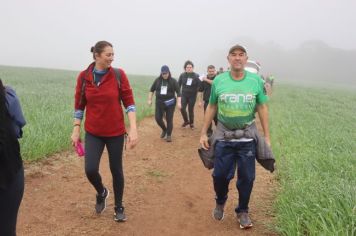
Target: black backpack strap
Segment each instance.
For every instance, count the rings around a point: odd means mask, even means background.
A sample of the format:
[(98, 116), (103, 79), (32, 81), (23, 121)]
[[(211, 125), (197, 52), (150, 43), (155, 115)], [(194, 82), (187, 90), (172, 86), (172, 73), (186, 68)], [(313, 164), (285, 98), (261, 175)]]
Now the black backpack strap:
[(81, 93), (80, 98), (79, 105), (82, 105), (83, 99), (84, 101), (85, 93), (86, 82), (85, 78), (88, 74), (89, 73), (88, 70), (87, 70), (84, 76), (81, 77), (82, 86), (81, 87)]
[(114, 70), (116, 79), (118, 83), (119, 88), (121, 91), (121, 71), (117, 68), (113, 68)]
[[(82, 84), (81, 88), (81, 92), (79, 104), (81, 105), (83, 101), (85, 96), (85, 91), (86, 83), (85, 76), (90, 72), (87, 70), (84, 77), (83, 75), (81, 78)], [(115, 77), (118, 83), (119, 95), (120, 97), (121, 95), (121, 71), (117, 68), (112, 68), (114, 69)], [(121, 96), (120, 99), (121, 101)]]
[(121, 71), (117, 68), (112, 68), (114, 69), (115, 77), (118, 83), (119, 95), (119, 99), (121, 102)]

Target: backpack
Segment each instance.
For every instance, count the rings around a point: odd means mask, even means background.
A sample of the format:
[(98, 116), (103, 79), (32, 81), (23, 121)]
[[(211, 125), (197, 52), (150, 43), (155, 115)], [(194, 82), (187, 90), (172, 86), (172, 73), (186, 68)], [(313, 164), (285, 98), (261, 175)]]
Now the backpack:
[[(119, 100), (121, 100), (121, 71), (117, 68), (113, 68), (115, 75), (116, 80), (117, 80), (119, 92)], [(81, 105), (85, 96), (85, 93), (86, 81), (84, 77), (81, 77), (82, 84), (81, 89), (81, 94), (80, 98), (79, 105)], [(86, 71), (85, 76), (90, 72), (87, 69), (87, 73)]]

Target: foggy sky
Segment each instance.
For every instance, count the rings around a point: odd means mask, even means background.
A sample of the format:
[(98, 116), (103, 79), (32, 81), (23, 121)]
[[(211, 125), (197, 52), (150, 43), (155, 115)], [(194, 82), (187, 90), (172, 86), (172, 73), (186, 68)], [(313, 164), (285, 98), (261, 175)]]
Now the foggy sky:
[[(156, 0), (149, 1), (139, 0), (122, 1), (114, 0), (102, 1), (96, 0), (2, 0), (0, 4), (1, 8), (0, 21), (0, 65), (9, 65), (82, 70), (93, 60), (89, 48), (101, 39), (113, 43), (115, 54), (114, 66), (122, 67), (128, 74), (145, 74), (158, 75), (161, 65), (168, 64), (175, 78), (183, 69), (184, 60), (190, 59), (194, 62), (196, 73), (204, 72), (209, 64), (226, 67), (226, 55), (229, 48), (236, 43), (241, 43), (253, 52), (253, 44), (248, 44), (252, 40), (262, 45), (279, 45), (287, 50), (296, 48), (305, 41), (312, 40), (324, 41), (329, 46), (342, 49), (356, 49), (355, 11), (356, 0), (295, 0), (291, 1), (275, 0), (266, 1), (262, 0), (247, 1), (231, 0)], [(258, 58), (258, 54), (248, 56)]]

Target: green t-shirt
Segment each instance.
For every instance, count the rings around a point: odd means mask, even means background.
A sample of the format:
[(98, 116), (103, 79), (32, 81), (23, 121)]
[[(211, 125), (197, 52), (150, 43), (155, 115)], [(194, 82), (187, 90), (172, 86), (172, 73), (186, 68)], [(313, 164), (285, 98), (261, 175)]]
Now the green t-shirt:
[(252, 123), (255, 118), (255, 109), (257, 104), (262, 104), (268, 101), (268, 97), (264, 94), (263, 85), (263, 81), (259, 75), (246, 71), (242, 80), (234, 80), (231, 76), (230, 72), (226, 72), (218, 75), (213, 81), (209, 103), (218, 105), (218, 119), (223, 125), (229, 129), (240, 129)]

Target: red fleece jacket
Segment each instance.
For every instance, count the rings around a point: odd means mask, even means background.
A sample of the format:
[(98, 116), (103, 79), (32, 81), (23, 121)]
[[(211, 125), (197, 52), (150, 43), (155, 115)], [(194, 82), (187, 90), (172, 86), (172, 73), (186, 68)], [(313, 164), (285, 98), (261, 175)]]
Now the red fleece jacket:
[[(118, 83), (115, 77), (115, 73), (112, 67), (107, 70), (109, 70), (102, 78), (99, 86), (94, 85), (93, 70), (94, 64), (91, 64), (87, 70), (81, 72), (78, 77), (75, 93), (75, 110), (85, 110), (85, 130), (90, 133), (97, 136), (108, 137), (118, 136), (123, 134), (126, 132), (125, 127), (123, 110), (119, 98), (120, 98), (125, 108), (135, 104), (132, 90), (127, 77), (124, 71), (120, 68), (121, 76), (120, 84), (121, 86), (120, 91), (121, 93), (119, 97), (119, 90)], [(81, 90), (82, 86), (82, 76), (86, 80), (85, 91), (85, 95), (80, 105)]]

